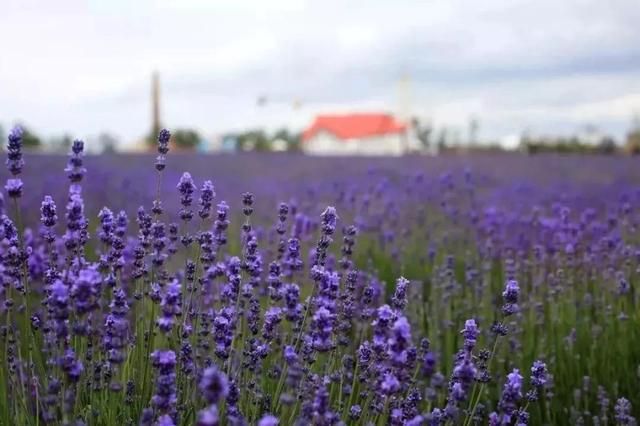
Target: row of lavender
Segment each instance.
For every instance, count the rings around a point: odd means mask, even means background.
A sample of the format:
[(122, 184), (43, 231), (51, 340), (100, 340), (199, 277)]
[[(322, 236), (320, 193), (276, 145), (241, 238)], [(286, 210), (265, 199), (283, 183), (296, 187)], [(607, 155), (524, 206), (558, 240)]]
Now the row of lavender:
[[(362, 161), (352, 160), (315, 161), (289, 156), (221, 158), (214, 164), (198, 164), (199, 159), (168, 155), (169, 132), (160, 132), (154, 171), (148, 157), (84, 158), (82, 141), (75, 142), (66, 169), (68, 184), (57, 181), (61, 161), (54, 157), (32, 157), (25, 168), (19, 128), (8, 135), (6, 196), (1, 204), (2, 351), (0, 418), (1, 424), (240, 424), (410, 424), (634, 424), (640, 404), (640, 316), (636, 286), (639, 263), (637, 206), (640, 199), (632, 163), (601, 165), (602, 159), (587, 159), (611, 175), (568, 170), (571, 160), (545, 159), (546, 174), (533, 179), (512, 164), (522, 158), (477, 159), (473, 172), (452, 160), (438, 173), (418, 159)], [(170, 170), (174, 162), (190, 164), (198, 175), (211, 174), (217, 184)], [(240, 207), (232, 210), (217, 192)]]

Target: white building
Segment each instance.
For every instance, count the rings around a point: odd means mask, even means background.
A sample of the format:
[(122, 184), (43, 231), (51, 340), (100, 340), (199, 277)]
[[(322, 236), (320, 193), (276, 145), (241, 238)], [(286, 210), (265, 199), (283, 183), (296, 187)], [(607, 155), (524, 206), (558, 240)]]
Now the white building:
[(360, 155), (383, 156), (398, 156), (417, 149), (415, 137), (411, 137), (408, 126), (404, 123), (397, 121), (392, 115), (380, 113), (333, 115), (318, 115), (312, 125), (303, 132), (302, 139), (303, 150), (308, 154), (317, 155)]

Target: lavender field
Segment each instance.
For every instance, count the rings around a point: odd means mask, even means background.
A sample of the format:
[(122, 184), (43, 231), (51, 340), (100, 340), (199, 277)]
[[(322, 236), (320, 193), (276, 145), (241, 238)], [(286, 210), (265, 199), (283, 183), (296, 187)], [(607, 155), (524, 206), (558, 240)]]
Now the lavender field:
[(493, 155), (395, 158), (316, 158), (290, 154), (202, 155), (168, 152), (168, 132), (159, 134), (157, 155), (83, 156), (83, 142), (75, 142), (69, 157), (23, 154), (20, 130), (13, 130), (3, 152), (7, 165), (0, 174), (4, 189), (0, 205), (0, 327), (0, 424), (5, 425), (497, 425), (635, 425), (640, 409), (640, 169), (632, 157)]

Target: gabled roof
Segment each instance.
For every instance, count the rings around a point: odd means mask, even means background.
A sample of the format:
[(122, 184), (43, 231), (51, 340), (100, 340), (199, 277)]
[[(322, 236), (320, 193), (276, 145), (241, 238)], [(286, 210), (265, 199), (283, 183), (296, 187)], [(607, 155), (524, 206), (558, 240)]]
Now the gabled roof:
[(397, 121), (394, 117), (389, 114), (381, 113), (354, 113), (356, 114), (336, 115), (321, 115), (317, 116), (312, 125), (303, 132), (302, 139), (305, 141), (311, 138), (319, 132), (324, 131), (331, 133), (340, 139), (362, 138), (372, 136), (403, 132), (407, 129), (405, 124)]

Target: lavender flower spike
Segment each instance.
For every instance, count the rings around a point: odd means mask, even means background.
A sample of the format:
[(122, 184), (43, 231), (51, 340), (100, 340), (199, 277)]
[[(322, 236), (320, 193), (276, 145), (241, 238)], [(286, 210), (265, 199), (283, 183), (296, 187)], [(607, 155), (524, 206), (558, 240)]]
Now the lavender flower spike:
[(21, 173), (24, 166), (24, 160), (22, 154), (22, 145), (23, 131), (21, 127), (17, 126), (10, 131), (8, 137), (7, 158), (6, 163), (11, 175), (16, 176)]
[(158, 154), (155, 165), (156, 170), (160, 172), (166, 167), (166, 155), (169, 150), (169, 144), (171, 133), (166, 129), (161, 129), (158, 135), (158, 149), (157, 147)]
[(50, 195), (46, 195), (41, 205), (41, 221), (44, 226), (50, 228), (54, 226), (57, 222), (58, 217), (57, 216), (56, 204)]

